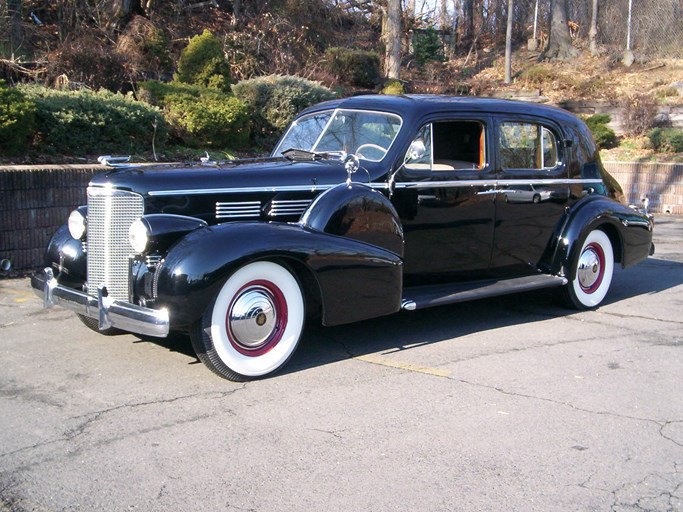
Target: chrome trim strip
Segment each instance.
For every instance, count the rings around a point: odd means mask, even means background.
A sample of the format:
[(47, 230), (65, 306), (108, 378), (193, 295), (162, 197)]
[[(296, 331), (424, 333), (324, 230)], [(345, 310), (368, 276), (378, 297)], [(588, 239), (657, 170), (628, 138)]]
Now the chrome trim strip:
[(143, 307), (130, 303), (113, 299), (107, 297), (106, 288), (101, 286), (98, 292), (98, 297), (93, 297), (81, 291), (59, 285), (50, 268), (45, 268), (42, 273), (34, 274), (31, 279), (31, 285), (36, 295), (44, 299), (44, 307), (48, 308), (57, 305), (88, 317), (98, 319), (100, 330), (112, 327), (129, 332), (158, 337), (164, 337), (168, 335), (170, 328), (169, 312), (166, 308), (157, 310)]
[[(492, 179), (490, 180), (464, 180), (442, 181), (408, 182), (396, 182), (396, 188), (451, 188), (481, 186), (545, 185), (603, 184), (602, 179)], [(316, 192), (328, 190), (340, 184), (325, 185), (265, 187), (225, 188), (215, 189), (186, 189), (167, 191), (150, 191), (149, 196), (170, 196), (179, 194), (185, 195), (241, 193), (278, 192)], [(372, 183), (356, 182), (377, 189), (389, 189), (388, 183)]]
[(326, 190), (337, 185), (333, 184), (331, 185), (315, 185), (303, 186), (299, 185), (274, 187), (254, 187), (232, 188), (200, 189), (185, 189), (162, 191), (150, 191), (148, 194), (153, 197), (171, 196), (178, 195), (192, 195), (215, 194), (238, 193), (251, 193), (274, 192), (314, 192)]
[(599, 184), (603, 183), (601, 179), (533, 179), (499, 180), (493, 179), (491, 180), (470, 180), (448, 181), (403, 182), (399, 182), (395, 185), (397, 189), (452, 188), (483, 187), (499, 187), (521, 185), (554, 185)]

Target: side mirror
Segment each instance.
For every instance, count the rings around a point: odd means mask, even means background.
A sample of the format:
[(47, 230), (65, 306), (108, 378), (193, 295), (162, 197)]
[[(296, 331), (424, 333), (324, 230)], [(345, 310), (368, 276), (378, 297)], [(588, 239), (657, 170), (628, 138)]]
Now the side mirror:
[(415, 139), (411, 144), (406, 154), (405, 163), (413, 162), (423, 158), (426, 152), (426, 147), (424, 143), (421, 139)]

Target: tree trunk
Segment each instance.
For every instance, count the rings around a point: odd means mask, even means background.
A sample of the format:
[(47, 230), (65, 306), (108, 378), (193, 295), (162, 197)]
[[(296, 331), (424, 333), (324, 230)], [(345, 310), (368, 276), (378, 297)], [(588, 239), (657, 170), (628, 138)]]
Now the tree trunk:
[(463, 19), (464, 31), (462, 41), (466, 44), (470, 44), (474, 38), (474, 0), (463, 0), (463, 5), (464, 21)]
[(406, 14), (409, 19), (413, 19), (415, 18), (416, 10), (416, 0), (408, 0), (406, 8)]
[(440, 0), (440, 8), (439, 15), (440, 29), (443, 31), (447, 31), (450, 27), (448, 11), (447, 6), (447, 0)]
[(573, 47), (567, 22), (567, 0), (552, 0), (551, 5), (551, 24), (548, 44), (541, 58), (548, 59), (555, 58), (565, 60), (578, 56), (578, 50)]
[(22, 15), (22, 0), (7, 0), (7, 6), (9, 21), (9, 38), (11, 54), (16, 57), (20, 56), (20, 48), (23, 42)]
[(593, 56), (597, 56), (599, 52), (597, 46), (598, 20), (598, 0), (592, 0), (592, 4), (591, 25), (589, 33), (589, 41), (590, 51)]
[(385, 70), (386, 78), (399, 79), (401, 58), (401, 0), (388, 0), (385, 15), (385, 23), (383, 24), (384, 32), (383, 37), (386, 47)]
[(512, 33), (514, 9), (514, 0), (508, 0), (507, 4), (508, 4), (506, 35), (505, 52), (505, 84), (510, 84), (512, 75), (511, 70), (512, 46)]
[(232, 23), (235, 28), (239, 27), (241, 24), (241, 0), (233, 0), (233, 21)]

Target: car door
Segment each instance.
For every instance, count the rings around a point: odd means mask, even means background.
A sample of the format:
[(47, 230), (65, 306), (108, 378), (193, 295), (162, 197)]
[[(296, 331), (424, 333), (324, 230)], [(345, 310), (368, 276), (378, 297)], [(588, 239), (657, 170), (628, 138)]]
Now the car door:
[(451, 115), (428, 120), (418, 130), (415, 139), (423, 142), (426, 149), (423, 158), (408, 163), (396, 176), (392, 198), (403, 225), (405, 244), (404, 271), (404, 286), (450, 282), (486, 276), (490, 262), (494, 230), (495, 202), (494, 177), (489, 160), (492, 130), (490, 117), (484, 115), (472, 116)]
[(554, 229), (563, 217), (570, 198), (561, 128), (548, 120), (525, 117), (506, 117), (502, 115), (496, 119), (495, 128), (496, 152), (494, 173), (498, 181), (499, 192), (496, 196), (496, 221), (490, 271), (498, 277), (510, 277), (535, 273), (545, 250), (549, 246)]

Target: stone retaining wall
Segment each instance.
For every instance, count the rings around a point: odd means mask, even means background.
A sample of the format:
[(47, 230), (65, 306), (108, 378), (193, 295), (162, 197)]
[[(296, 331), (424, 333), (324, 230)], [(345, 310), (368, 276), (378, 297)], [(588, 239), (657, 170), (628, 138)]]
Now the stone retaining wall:
[(55, 230), (64, 223), (74, 207), (86, 203), (86, 189), (92, 175), (107, 168), (99, 165), (61, 165), (57, 166), (22, 166), (0, 167), (0, 259), (9, 259), (15, 271), (23, 272), (39, 267), (43, 262), (45, 248)]
[[(67, 220), (69, 213), (77, 206), (86, 203), (86, 187), (93, 175), (108, 168), (97, 165), (61, 165), (57, 166), (22, 166), (0, 167), (0, 260), (6, 259), (10, 261), (14, 272), (25, 272), (41, 267), (45, 248), (54, 231)], [(659, 213), (683, 214), (683, 164), (667, 164), (604, 162), (605, 166), (621, 185), (630, 203), (638, 204), (645, 195), (650, 199), (650, 212)]]
[(645, 196), (649, 201), (649, 211), (662, 214), (683, 214), (683, 163), (654, 163), (632, 162), (603, 162), (606, 169), (621, 185), (630, 204), (639, 204)]

